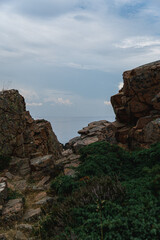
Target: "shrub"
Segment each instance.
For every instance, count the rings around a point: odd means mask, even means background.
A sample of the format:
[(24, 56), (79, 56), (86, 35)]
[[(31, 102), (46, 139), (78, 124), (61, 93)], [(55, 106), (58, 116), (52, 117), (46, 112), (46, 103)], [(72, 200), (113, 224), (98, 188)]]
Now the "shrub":
[(40, 222), (40, 231), (43, 239), (64, 240), (113, 240), (111, 239), (120, 240), (158, 240), (160, 237), (160, 207), (159, 203), (160, 197), (160, 144), (153, 145), (150, 149), (140, 150), (131, 153), (124, 150), (117, 146), (109, 144), (105, 142), (100, 142), (89, 145), (81, 150), (80, 165), (77, 169), (76, 177), (63, 176), (56, 178), (51, 187), (59, 196), (63, 196), (60, 201), (54, 203), (51, 213)]
[(82, 185), (82, 182), (77, 181), (71, 176), (67, 176), (68, 175), (64, 176), (60, 176), (54, 179), (51, 183), (50, 187), (51, 191), (52, 191), (56, 194), (62, 196), (67, 196), (73, 192), (75, 190), (81, 185)]

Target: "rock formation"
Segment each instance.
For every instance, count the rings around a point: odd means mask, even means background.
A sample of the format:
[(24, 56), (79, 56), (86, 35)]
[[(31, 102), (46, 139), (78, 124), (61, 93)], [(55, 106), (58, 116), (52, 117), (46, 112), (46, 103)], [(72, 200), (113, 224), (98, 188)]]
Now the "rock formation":
[(111, 143), (115, 143), (126, 148), (133, 149), (140, 147), (149, 147), (153, 143), (160, 141), (160, 60), (152, 63), (141, 66), (123, 73), (123, 78), (124, 84), (123, 88), (119, 92), (119, 93), (111, 97), (111, 101), (116, 117), (116, 121), (114, 122), (101, 121), (90, 123), (89, 125), (78, 132), (81, 136), (70, 140), (66, 147), (72, 148), (75, 152), (81, 147), (97, 141), (104, 140)]
[[(75, 175), (75, 168), (79, 166), (79, 149), (91, 143), (99, 141), (106, 141), (130, 149), (134, 149), (138, 147), (148, 147), (153, 143), (160, 141), (160, 60), (123, 73), (124, 85), (117, 95), (111, 96), (111, 100), (116, 116), (116, 122), (109, 122), (105, 120), (97, 121), (88, 124), (88, 126), (79, 131), (80, 136), (72, 139), (65, 146), (63, 152), (61, 146), (52, 130), (50, 123), (44, 120), (34, 120), (26, 110), (24, 98), (16, 90), (12, 90), (0, 92), (0, 153), (12, 156), (8, 168), (0, 172), (0, 239), (32, 239), (32, 232), (33, 226), (43, 214), (48, 212), (53, 204), (55, 199), (53, 196), (49, 196), (48, 190), (52, 179), (60, 174), (71, 176)], [(15, 194), (14, 199), (10, 199), (10, 193)]]
[(57, 139), (56, 135), (53, 133), (52, 128), (49, 122), (44, 120), (35, 120), (31, 117), (29, 112), (26, 110), (24, 98), (21, 96), (17, 90), (9, 90), (0, 92), (0, 150), (1, 154), (14, 156), (21, 157), (27, 157), (36, 156), (36, 154), (40, 155), (53, 154), (57, 158), (60, 154), (62, 149), (60, 144)]
[(98, 141), (102, 141), (104, 140), (113, 144), (117, 143), (115, 136), (115, 130), (116, 130), (115, 126), (111, 123), (105, 120), (99, 120), (101, 121), (97, 121), (89, 123), (87, 127), (85, 127), (81, 130), (80, 130), (77, 132), (81, 135), (80, 137), (76, 137), (70, 140), (65, 146), (65, 148), (69, 148), (73, 150), (76, 153), (78, 153), (80, 148), (84, 147), (85, 146)]
[(117, 141), (128, 145), (128, 147), (132, 149), (138, 147), (147, 147), (151, 144), (160, 141), (160, 78), (160, 60), (152, 63), (141, 66), (129, 71), (123, 73), (124, 86), (119, 92), (119, 93), (111, 97), (111, 102), (115, 112), (117, 122), (124, 123), (124, 126), (116, 131), (116, 137)]

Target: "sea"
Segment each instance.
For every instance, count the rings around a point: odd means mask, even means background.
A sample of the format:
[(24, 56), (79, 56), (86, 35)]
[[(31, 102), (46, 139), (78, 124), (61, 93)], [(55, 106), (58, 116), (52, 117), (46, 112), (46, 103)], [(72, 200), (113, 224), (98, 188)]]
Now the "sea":
[(114, 121), (115, 117), (116, 116), (101, 116), (81, 117), (68, 117), (64, 116), (62, 117), (44, 116), (38, 116), (34, 118), (37, 119), (43, 119), (47, 120), (51, 123), (53, 130), (57, 137), (60, 143), (64, 144), (68, 142), (71, 139), (80, 135), (77, 132), (84, 127), (86, 127), (90, 122), (97, 121), (101, 120)]

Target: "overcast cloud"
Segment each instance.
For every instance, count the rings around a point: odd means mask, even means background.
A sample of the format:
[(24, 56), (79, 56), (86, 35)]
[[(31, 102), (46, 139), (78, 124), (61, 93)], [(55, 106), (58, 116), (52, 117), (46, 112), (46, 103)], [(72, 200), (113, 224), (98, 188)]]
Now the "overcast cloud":
[[(159, 31), (160, 17), (160, 2), (156, 0), (151, 1), (145, 0), (73, 0), (0, 0), (0, 84), (1, 88), (18, 88), (26, 98), (27, 106), (33, 114), (49, 114), (52, 110), (55, 115), (95, 115), (113, 114), (110, 104), (110, 96), (116, 93), (121, 85), (122, 80), (121, 76), (123, 71), (151, 61), (158, 60), (160, 55), (160, 35)], [(96, 113), (94, 109), (98, 109)]]

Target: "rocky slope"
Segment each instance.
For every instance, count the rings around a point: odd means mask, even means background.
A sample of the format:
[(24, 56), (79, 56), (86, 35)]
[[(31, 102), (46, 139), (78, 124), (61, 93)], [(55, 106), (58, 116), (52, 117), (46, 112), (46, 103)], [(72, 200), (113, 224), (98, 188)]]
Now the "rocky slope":
[(52, 154), (57, 158), (60, 154), (62, 149), (58, 141), (56, 136), (52, 130), (52, 128), (49, 122), (44, 120), (35, 120), (31, 117), (29, 112), (26, 109), (24, 98), (21, 96), (17, 90), (9, 90), (0, 92), (0, 153), (6, 155), (10, 155), (20, 157), (31, 157), (37, 154), (39, 155)]
[[(62, 146), (58, 141), (56, 136), (52, 130), (50, 123), (44, 120), (34, 120), (28, 111), (26, 111), (24, 98), (19, 94), (17, 90), (10, 90), (1, 92), (0, 93), (0, 162), (1, 160), (1, 155), (5, 155), (10, 156), (10, 161), (8, 167), (2, 171), (0, 171), (0, 239), (7, 240), (17, 239), (22, 240), (29, 239), (33, 239), (32, 234), (33, 226), (40, 221), (41, 217), (48, 212), (54, 200), (55, 199), (48, 194), (51, 179), (52, 179), (61, 173), (65, 175), (72, 175), (75, 173), (71, 168), (79, 165), (79, 155), (75, 155), (71, 150), (67, 151), (63, 151)], [(3, 158), (6, 162), (9, 158)]]
[(50, 123), (44, 120), (34, 120), (26, 110), (24, 98), (19, 94), (17, 90), (12, 90), (0, 92), (0, 153), (4, 155), (11, 155), (11, 160), (8, 168), (0, 172), (0, 239), (34, 239), (32, 233), (33, 225), (37, 227), (42, 216), (50, 210), (50, 206), (54, 204), (54, 197), (49, 195), (48, 191), (51, 180), (60, 174), (65, 175), (74, 175), (75, 171), (74, 168), (80, 164), (79, 159), (79, 149), (88, 144), (104, 140), (112, 144), (117, 144), (128, 149), (133, 149), (139, 147), (148, 147), (153, 143), (160, 141), (160, 61), (157, 61), (128, 71), (123, 74), (124, 84), (123, 88), (115, 95), (110, 98), (116, 115), (116, 122), (110, 122), (103, 120), (91, 123), (78, 132), (80, 136), (70, 140), (63, 149), (52, 129)]

